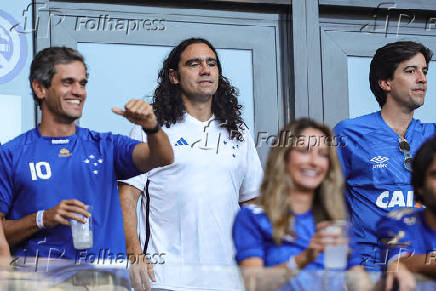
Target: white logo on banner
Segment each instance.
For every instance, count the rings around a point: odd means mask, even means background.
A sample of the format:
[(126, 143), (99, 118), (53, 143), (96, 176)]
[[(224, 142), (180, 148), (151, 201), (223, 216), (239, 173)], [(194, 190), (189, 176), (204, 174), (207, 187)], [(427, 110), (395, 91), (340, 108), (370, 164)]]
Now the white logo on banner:
[(26, 39), (23, 35), (20, 35), (18, 31), (14, 29), (10, 29), (16, 24), (16, 21), (8, 14), (1, 10), (0, 11), (0, 83), (4, 83), (10, 80), (17, 75), (18, 71), (23, 67), (27, 52), (27, 48)]

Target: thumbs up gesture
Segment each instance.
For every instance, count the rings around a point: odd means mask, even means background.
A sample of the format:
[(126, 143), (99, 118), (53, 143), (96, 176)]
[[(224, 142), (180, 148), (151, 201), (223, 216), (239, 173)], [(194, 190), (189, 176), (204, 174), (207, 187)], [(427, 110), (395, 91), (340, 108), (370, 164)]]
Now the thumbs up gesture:
[(112, 108), (112, 112), (113, 112), (126, 118), (132, 123), (139, 125), (144, 128), (151, 129), (149, 128), (154, 128), (157, 126), (158, 122), (153, 110), (153, 107), (145, 101), (141, 99), (132, 99), (124, 106), (124, 110), (116, 107)]

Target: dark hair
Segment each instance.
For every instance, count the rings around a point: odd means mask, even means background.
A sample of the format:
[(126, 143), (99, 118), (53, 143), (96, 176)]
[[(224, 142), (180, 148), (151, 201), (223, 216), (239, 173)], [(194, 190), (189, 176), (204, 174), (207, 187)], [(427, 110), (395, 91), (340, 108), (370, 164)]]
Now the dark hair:
[[(84, 61), (84, 57), (77, 51), (71, 48), (63, 47), (50, 47), (42, 50), (37, 53), (32, 62), (30, 70), (29, 78), (31, 89), (32, 87), (32, 82), (35, 81), (41, 84), (46, 88), (49, 88), (53, 77), (56, 72), (55, 67), (58, 64), (66, 64), (70, 63), (74, 61), (78, 61), (82, 62), (85, 67), (85, 71), (87, 72), (87, 67)], [(40, 105), (40, 101), (36, 96), (32, 89), (34, 101), (35, 100), (39, 106)]]
[(237, 96), (239, 93), (237, 89), (231, 85), (227, 78), (222, 75), (222, 69), (217, 52), (210, 42), (201, 38), (191, 38), (183, 41), (171, 51), (168, 57), (163, 61), (163, 66), (158, 75), (158, 87), (155, 89), (153, 99), (153, 107), (160, 124), (167, 127), (181, 120), (186, 110), (181, 95), (181, 89), (179, 85), (170, 82), (169, 73), (170, 69), (177, 71), (181, 55), (189, 45), (200, 43), (206, 44), (216, 55), (219, 74), (218, 87), (216, 92), (212, 98), (212, 112), (215, 116), (216, 120), (221, 124), (221, 127), (226, 128), (231, 139), (236, 138), (241, 141), (243, 140), (242, 131), (244, 127), (244, 123), (241, 114), (242, 105), (238, 104)]
[(431, 61), (433, 53), (430, 49), (419, 43), (408, 41), (399, 41), (401, 42), (389, 43), (378, 49), (371, 62), (370, 67), (369, 81), (371, 90), (380, 106), (381, 108), (385, 105), (387, 96), (385, 91), (379, 86), (378, 82), (381, 80), (388, 80), (392, 79), (395, 71), (400, 63), (413, 57), (420, 52), (424, 57), (427, 64)]
[(425, 185), (427, 171), (430, 166), (433, 162), (436, 154), (436, 135), (427, 140), (420, 148), (417, 152), (412, 162), (412, 168), (411, 183), (414, 189), (414, 195), (416, 202), (423, 203), (425, 206), (423, 197), (419, 190), (423, 188)]

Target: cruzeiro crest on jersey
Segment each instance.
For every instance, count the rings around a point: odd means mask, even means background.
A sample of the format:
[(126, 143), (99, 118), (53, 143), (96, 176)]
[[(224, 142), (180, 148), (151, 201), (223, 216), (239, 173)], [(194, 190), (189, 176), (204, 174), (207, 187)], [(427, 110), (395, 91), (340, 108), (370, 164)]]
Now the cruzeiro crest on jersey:
[(98, 175), (101, 170), (102, 170), (102, 166), (104, 161), (102, 158), (97, 156), (93, 154), (88, 155), (83, 161), (83, 164), (88, 165), (88, 166), (90, 170), (94, 175)]

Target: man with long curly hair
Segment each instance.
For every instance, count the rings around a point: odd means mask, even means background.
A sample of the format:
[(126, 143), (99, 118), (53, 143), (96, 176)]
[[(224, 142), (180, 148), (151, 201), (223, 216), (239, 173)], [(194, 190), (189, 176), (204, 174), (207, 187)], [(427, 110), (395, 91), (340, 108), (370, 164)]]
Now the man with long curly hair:
[[(241, 107), (237, 99), (237, 91), (222, 74), (221, 64), (215, 49), (206, 39), (192, 38), (183, 41), (171, 51), (159, 74), (159, 84), (154, 93), (153, 108), (160, 124), (169, 137), (175, 153), (175, 162), (173, 166), (159, 168), (144, 175), (123, 181), (119, 185), (125, 224), (125, 233), (127, 237), (127, 252), (133, 255), (131, 261), (135, 262), (131, 270), (132, 282), (135, 288), (150, 287), (149, 280), (154, 281), (151, 287), (167, 290), (237, 290), (241, 288), (236, 266), (233, 261), (233, 249), (231, 235), (232, 222), (240, 204), (256, 198), (262, 177), (262, 170), (254, 143), (241, 117)], [(137, 220), (135, 207), (142, 190), (145, 194), (141, 210), (140, 239), (137, 234)], [(135, 127), (130, 136), (146, 141), (146, 136), (140, 127)], [(138, 265), (139, 254), (143, 255)], [(206, 266), (221, 266), (213, 269)]]

